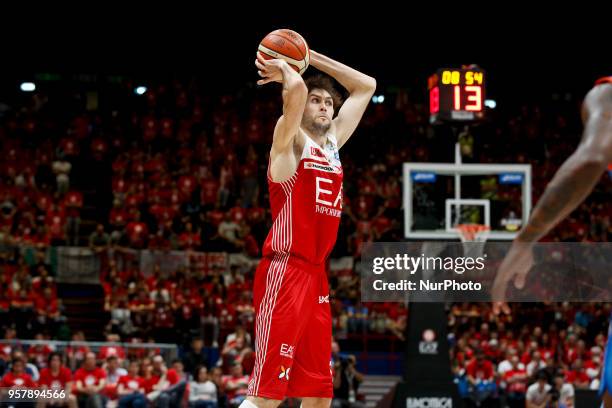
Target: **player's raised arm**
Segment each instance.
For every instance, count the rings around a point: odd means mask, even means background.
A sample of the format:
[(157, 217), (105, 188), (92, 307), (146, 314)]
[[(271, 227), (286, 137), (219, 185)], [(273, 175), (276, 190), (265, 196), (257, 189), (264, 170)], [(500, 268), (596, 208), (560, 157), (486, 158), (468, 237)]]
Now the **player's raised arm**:
[(549, 184), (534, 210), (528, 223), (518, 235), (517, 240), (524, 242), (535, 242), (548, 233), (559, 222), (572, 212), (586, 197), (591, 191), (612, 159), (612, 84), (604, 84), (595, 87), (588, 93), (583, 106), (584, 131), (582, 140), (576, 151), (565, 161)]
[(301, 76), (294, 70), (283, 59), (274, 59), (266, 60), (258, 53), (256, 63), (259, 74), (263, 79), (256, 82), (261, 85), (271, 82), (281, 82), (283, 87), (282, 91), (283, 103), (283, 113), (276, 125), (273, 138), (272, 151), (281, 152), (292, 146), (293, 141), (298, 132), (307, 98), (308, 90)]
[(335, 79), (349, 92), (349, 96), (340, 109), (337, 116), (334, 120), (335, 131), (335, 135), (338, 142), (338, 148), (342, 146), (354, 132), (367, 107), (376, 89), (376, 80), (369, 76), (310, 49), (310, 65), (329, 75)]

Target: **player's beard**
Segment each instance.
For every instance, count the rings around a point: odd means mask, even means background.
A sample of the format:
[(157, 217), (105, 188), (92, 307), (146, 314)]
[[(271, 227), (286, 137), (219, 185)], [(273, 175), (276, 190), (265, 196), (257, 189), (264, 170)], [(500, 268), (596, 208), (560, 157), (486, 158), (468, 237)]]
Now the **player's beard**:
[(302, 126), (312, 134), (317, 136), (321, 136), (325, 135), (331, 126), (331, 122), (329, 120), (325, 123), (320, 123), (316, 121), (316, 117), (304, 117), (302, 122)]

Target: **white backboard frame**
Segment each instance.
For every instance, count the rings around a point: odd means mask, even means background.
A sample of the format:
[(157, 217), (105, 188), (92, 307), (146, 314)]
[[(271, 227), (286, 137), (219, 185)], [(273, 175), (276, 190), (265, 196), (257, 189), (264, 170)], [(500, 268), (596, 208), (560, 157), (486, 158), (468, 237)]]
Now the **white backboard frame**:
[[(526, 225), (532, 208), (531, 165), (525, 164), (481, 164), (425, 163), (403, 163), (403, 182), (404, 224), (405, 237), (409, 239), (458, 240), (459, 238), (456, 231), (449, 232), (445, 229), (435, 230), (412, 230), (413, 216), (413, 181), (411, 176), (412, 172), (427, 172), (439, 175), (455, 176), (457, 180), (463, 175), (485, 175), (509, 173), (520, 173), (524, 175), (521, 185), (522, 195), (522, 225)], [(491, 229), (488, 240), (513, 240), (518, 232), (495, 231)], [(460, 196), (453, 198), (468, 200), (473, 198)]]

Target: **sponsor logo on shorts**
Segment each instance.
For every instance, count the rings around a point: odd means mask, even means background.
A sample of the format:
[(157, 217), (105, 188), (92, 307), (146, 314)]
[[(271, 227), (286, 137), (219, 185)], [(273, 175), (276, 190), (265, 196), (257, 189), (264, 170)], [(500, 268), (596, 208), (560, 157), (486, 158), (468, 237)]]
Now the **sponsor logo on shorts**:
[(325, 295), (327, 296), (319, 296), (319, 304), (328, 303), (329, 303), (329, 295)]
[(280, 355), (283, 357), (291, 358), (292, 360), (294, 353), (294, 346), (287, 344), (282, 343), (280, 350)]
[(280, 366), (280, 373), (278, 377), (279, 379), (284, 380), (282, 379), (289, 381), (289, 376), (291, 367), (285, 368), (284, 366)]

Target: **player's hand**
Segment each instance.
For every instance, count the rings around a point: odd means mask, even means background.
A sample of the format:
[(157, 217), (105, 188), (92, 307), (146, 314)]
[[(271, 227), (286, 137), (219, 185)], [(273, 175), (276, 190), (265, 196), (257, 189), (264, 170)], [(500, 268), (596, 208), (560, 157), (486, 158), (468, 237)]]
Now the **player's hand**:
[(270, 82), (283, 82), (283, 75), (282, 70), (287, 64), (285, 60), (279, 59), (273, 59), (267, 60), (263, 58), (258, 51), (257, 58), (255, 64), (258, 69), (258, 73), (263, 79), (257, 81), (257, 85), (262, 85), (266, 84)]
[(510, 281), (514, 281), (514, 284), (517, 289), (522, 289), (525, 283), (525, 279), (529, 271), (533, 265), (533, 255), (532, 251), (533, 247), (533, 243), (517, 242), (515, 240), (499, 268), (492, 288), (493, 312), (497, 315), (501, 312), (509, 314), (511, 310), (505, 301), (506, 290)]

